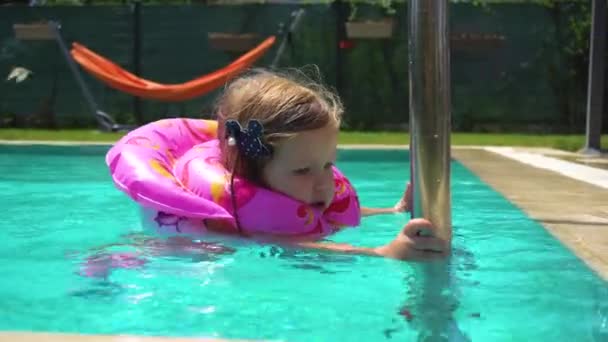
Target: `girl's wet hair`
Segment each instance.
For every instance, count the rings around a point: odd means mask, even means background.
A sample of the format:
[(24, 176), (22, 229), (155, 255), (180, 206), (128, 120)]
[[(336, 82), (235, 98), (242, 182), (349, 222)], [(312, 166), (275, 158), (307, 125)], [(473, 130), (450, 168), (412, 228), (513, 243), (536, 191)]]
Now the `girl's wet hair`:
[(290, 70), (286, 72), (271, 71), (263, 69), (255, 69), (239, 77), (226, 86), (216, 105), (215, 114), (218, 121), (218, 134), (224, 167), (229, 170), (233, 170), (233, 174), (263, 186), (262, 169), (273, 155), (259, 158), (252, 158), (229, 142), (226, 133), (226, 122), (238, 122), (241, 127), (247, 127), (251, 121), (257, 120), (264, 127), (260, 140), (271, 150), (282, 141), (296, 135), (300, 132), (322, 128), (329, 124), (339, 129), (343, 112), (343, 105), (337, 96), (319, 82), (315, 82), (300, 71)]

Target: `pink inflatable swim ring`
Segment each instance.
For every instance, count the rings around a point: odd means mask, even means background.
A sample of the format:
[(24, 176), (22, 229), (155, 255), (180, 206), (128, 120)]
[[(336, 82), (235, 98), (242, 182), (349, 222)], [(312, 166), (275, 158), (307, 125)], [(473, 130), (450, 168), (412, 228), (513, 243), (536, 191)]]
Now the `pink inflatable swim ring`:
[[(169, 234), (201, 236), (208, 231), (238, 233), (230, 188), (230, 172), (221, 165), (216, 121), (178, 118), (161, 120), (139, 127), (120, 139), (107, 153), (106, 161), (115, 185), (134, 200), (143, 210), (143, 225), (163, 235)], [(324, 211), (276, 192), (255, 185), (236, 176), (234, 180), (235, 203), (241, 229), (246, 234), (262, 233), (287, 236), (310, 236), (321, 237), (331, 234), (341, 227), (360, 225), (360, 209), (357, 195), (349, 180), (334, 166), (335, 196), (330, 206)]]

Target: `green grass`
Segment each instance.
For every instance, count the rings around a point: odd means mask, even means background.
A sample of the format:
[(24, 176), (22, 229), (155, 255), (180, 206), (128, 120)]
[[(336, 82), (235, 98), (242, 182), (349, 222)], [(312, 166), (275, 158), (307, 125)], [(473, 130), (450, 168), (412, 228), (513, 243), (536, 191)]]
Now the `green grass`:
[[(451, 136), (452, 145), (513, 146), (536, 147), (547, 147), (570, 151), (575, 151), (584, 146), (584, 135), (553, 135), (519, 134), (473, 133), (464, 133), (454, 132)], [(44, 130), (12, 129), (0, 129), (0, 140), (23, 140), (46, 141), (76, 141), (112, 143), (121, 137), (124, 133), (104, 133), (94, 130)], [(340, 143), (344, 144), (401, 145), (409, 143), (409, 135), (404, 132), (342, 132), (340, 136)], [(608, 148), (608, 135), (603, 135), (602, 140), (602, 148)]]
[(95, 130), (76, 129), (66, 130), (52, 130), (30, 129), (0, 129), (0, 140), (15, 140), (48, 141), (75, 141), (98, 142), (106, 142), (110, 143), (119, 139), (125, 133), (105, 133)]

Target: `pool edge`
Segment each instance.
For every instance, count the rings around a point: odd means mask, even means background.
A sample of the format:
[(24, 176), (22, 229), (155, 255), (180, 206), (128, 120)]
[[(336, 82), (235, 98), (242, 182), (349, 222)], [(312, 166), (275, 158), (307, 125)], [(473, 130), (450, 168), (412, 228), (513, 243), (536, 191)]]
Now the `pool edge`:
[[(0, 139), (0, 145), (15, 146), (70, 146), (74, 147), (83, 146), (102, 146), (110, 147), (116, 142), (104, 141), (65, 141), (55, 140), (51, 141), (43, 140), (18, 140)], [(338, 144), (338, 149), (356, 149), (379, 150), (409, 150), (409, 144)], [(466, 148), (464, 149), (473, 148), (481, 148), (484, 146), (470, 145), (456, 145), (451, 147), (455, 149)]]
[(254, 340), (232, 339), (210, 338), (188, 338), (153, 336), (127, 335), (97, 335), (75, 334), (43, 332), (10, 331), (0, 332), (0, 342), (32, 342), (36, 341), (61, 342), (147, 342), (242, 342), (265, 341), (278, 341), (276, 340)]
[[(525, 162), (512, 155), (503, 154), (492, 148), (453, 150), (452, 157), (475, 174), (490, 187), (504, 196), (542, 226), (585, 263), (588, 267), (605, 280), (608, 280), (608, 190), (587, 179), (576, 179), (559, 169), (549, 169), (544, 166)], [(550, 158), (551, 150), (531, 152), (526, 149), (521, 149), (524, 153)]]

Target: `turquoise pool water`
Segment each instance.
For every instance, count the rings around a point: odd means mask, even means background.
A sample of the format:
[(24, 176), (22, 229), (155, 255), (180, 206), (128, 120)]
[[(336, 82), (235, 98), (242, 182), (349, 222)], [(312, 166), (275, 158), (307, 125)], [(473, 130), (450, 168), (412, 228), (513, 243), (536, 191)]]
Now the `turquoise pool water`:
[[(226, 254), (202, 253), (177, 256), (154, 256), (154, 248), (141, 236), (136, 207), (112, 185), (103, 159), (106, 147), (20, 147), (0, 146), (0, 197), (5, 216), (0, 233), (0, 330), (46, 331), (95, 334), (131, 334), (216, 337), (302, 341), (415, 341), (419, 331), (431, 323), (448, 327), (453, 340), (494, 341), (607, 341), (608, 286), (535, 222), (455, 161), (452, 168), (454, 255), (448, 268), (450, 285), (440, 298), (425, 299), (423, 280), (413, 264), (376, 258), (319, 254), (308, 251), (292, 251), (228, 240), (223, 242), (236, 250)], [(388, 206), (397, 201), (409, 176), (408, 154), (402, 151), (341, 151), (339, 164), (358, 189), (364, 206)], [(408, 218), (402, 215), (366, 218), (362, 226), (336, 235), (332, 240), (367, 246), (380, 245), (391, 239)], [(88, 257), (127, 251), (149, 253), (145, 267), (115, 270), (104, 280), (79, 276), (80, 267)]]

